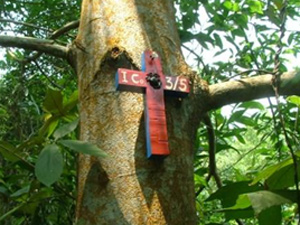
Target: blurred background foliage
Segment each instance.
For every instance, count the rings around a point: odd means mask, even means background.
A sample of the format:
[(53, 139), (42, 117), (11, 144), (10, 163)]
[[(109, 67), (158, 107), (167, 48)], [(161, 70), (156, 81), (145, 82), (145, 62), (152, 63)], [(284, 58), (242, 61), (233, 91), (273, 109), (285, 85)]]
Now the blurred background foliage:
[[(78, 143), (78, 129), (77, 84), (75, 72), (66, 62), (46, 55), (13, 48), (0, 49), (0, 220), (0, 224), (73, 224), (76, 190), (76, 155), (72, 150), (78, 151), (77, 146), (83, 146), (85, 153), (93, 154), (94, 146), (88, 143)], [(199, 224), (259, 224), (263, 225), (296, 224), (299, 219), (298, 207), (299, 197), (297, 180), (299, 155), (299, 116), (300, 98), (296, 96), (282, 96), (277, 100), (273, 99), (241, 103), (210, 112), (209, 116), (215, 137), (215, 154), (209, 150), (213, 147), (208, 143), (211, 137), (207, 124), (199, 126), (195, 149), (195, 198)], [(277, 0), (175, 0), (176, 18), (182, 45), (182, 50), (188, 63), (210, 84), (273, 72), (275, 67), (275, 58), (279, 56), (280, 72), (297, 69), (295, 61), (300, 50), (300, 2), (296, 0), (285, 1)], [(49, 39), (55, 31), (70, 22), (78, 20), (80, 15), (80, 0), (1, 0), (0, 9), (0, 35), (15, 35)], [(77, 30), (73, 29), (63, 35), (55, 38), (55, 42), (64, 45), (70, 44), (75, 38)], [(210, 170), (209, 159), (213, 153), (216, 157), (217, 174), (221, 181), (221, 185), (217, 185)], [(53, 176), (44, 176), (46, 172), (53, 169)], [(283, 50), (278, 55), (278, 48)], [(46, 167), (47, 162), (53, 162)]]

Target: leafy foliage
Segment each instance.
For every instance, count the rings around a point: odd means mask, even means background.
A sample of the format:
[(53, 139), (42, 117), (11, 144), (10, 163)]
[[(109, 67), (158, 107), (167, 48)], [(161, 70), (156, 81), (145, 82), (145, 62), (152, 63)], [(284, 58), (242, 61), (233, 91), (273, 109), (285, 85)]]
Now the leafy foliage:
[[(248, 102), (239, 104), (233, 107), (233, 113), (227, 116), (222, 115), (221, 110), (217, 110), (211, 114), (213, 121), (215, 121), (216, 133), (218, 139), (216, 144), (217, 160), (217, 165), (220, 171), (221, 176), (224, 181), (224, 186), (218, 190), (211, 182), (205, 184), (206, 188), (195, 180), (197, 189), (202, 187), (203, 191), (198, 195), (197, 200), (205, 205), (202, 210), (207, 209), (203, 215), (202, 221), (208, 221), (221, 222), (242, 219), (250, 223), (261, 224), (276, 224), (287, 223), (296, 219), (294, 212), (297, 203), (298, 195), (295, 187), (295, 172), (298, 171), (298, 181), (299, 179), (299, 166), (297, 171), (295, 165), (283, 136), (279, 134), (277, 129), (282, 129), (278, 123), (274, 129), (274, 120), (271, 111), (258, 102)], [(299, 134), (298, 117), (295, 113), (299, 111), (296, 102), (299, 97), (289, 97), (282, 110), (286, 119), (285, 129), (289, 132), (289, 139), (296, 142)], [(203, 147), (202, 151), (197, 153), (195, 162), (196, 168), (203, 168), (207, 163), (207, 155), (208, 147), (205, 138), (205, 127), (199, 130), (199, 146)], [(220, 215), (213, 218), (206, 218), (205, 215), (214, 210)], [(295, 151), (296, 163), (299, 164), (299, 152)], [(267, 217), (272, 213), (281, 212), (279, 216)], [(278, 109), (274, 110), (276, 124), (276, 118)], [(203, 177), (207, 176), (208, 171), (204, 171)], [(297, 144), (293, 141), (295, 149), (297, 150)], [(221, 205), (217, 204), (216, 200), (220, 201)]]
[[(205, 127), (199, 128), (197, 138), (197, 149), (195, 161), (195, 182), (197, 198), (197, 206), (200, 224), (230, 224), (232, 220), (241, 219), (247, 224), (291, 224), (297, 217), (293, 210), (297, 205), (297, 184), (295, 177), (299, 176), (298, 158), (299, 142), (299, 96), (290, 96), (281, 98), (278, 106), (272, 101), (240, 103), (230, 108), (231, 113), (225, 116), (222, 110), (211, 112), (210, 116), (215, 128), (217, 165), (224, 187), (218, 189), (210, 178), (210, 172), (208, 168), (210, 149), (207, 140), (207, 132)], [(285, 8), (284, 1), (242, 0), (229, 0), (219, 1), (211, 0), (191, 1), (177, 0), (178, 17), (177, 21), (184, 49), (189, 61), (195, 62), (194, 65), (201, 75), (210, 83), (267, 73), (273, 71), (278, 48), (282, 46), (283, 50), (279, 56), (281, 73), (287, 70), (287, 58), (299, 55), (299, 32), (289, 25), (299, 20), (299, 2), (290, 0)], [(286, 23), (284, 23), (282, 14), (286, 10)], [(210, 51), (214, 49), (215, 55), (210, 58)], [(295, 152), (296, 158), (291, 157), (291, 151)], [(279, 116), (283, 115), (284, 125)], [(285, 38), (279, 39), (283, 32)], [(285, 136), (283, 130), (287, 132)]]

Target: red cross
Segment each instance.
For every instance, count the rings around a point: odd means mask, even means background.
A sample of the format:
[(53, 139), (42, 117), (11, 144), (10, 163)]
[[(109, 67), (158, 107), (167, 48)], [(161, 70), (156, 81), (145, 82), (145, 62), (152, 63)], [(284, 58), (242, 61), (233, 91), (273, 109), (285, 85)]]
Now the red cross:
[(170, 154), (168, 140), (166, 116), (165, 112), (164, 93), (179, 97), (185, 97), (189, 92), (189, 79), (182, 76), (165, 76), (162, 71), (161, 62), (159, 56), (154, 52), (148, 50), (144, 52), (142, 59), (142, 71), (137, 71), (119, 68), (117, 72), (116, 77), (116, 84), (117, 90), (124, 91), (130, 91), (144, 93), (146, 89), (145, 108), (146, 138), (147, 146), (147, 157), (150, 158), (154, 156), (166, 156)]

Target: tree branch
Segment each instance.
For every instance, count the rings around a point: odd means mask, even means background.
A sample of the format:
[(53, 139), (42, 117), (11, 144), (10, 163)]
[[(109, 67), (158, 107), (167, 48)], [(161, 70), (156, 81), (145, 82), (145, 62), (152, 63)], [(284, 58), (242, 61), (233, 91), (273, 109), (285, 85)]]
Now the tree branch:
[[(272, 87), (272, 79), (273, 75), (268, 74), (255, 77), (242, 79), (235, 81), (230, 81), (212, 85), (209, 86), (209, 91), (207, 105), (207, 110), (215, 109), (229, 104), (248, 101), (265, 97), (273, 96), (275, 95), (274, 91)], [(300, 72), (288, 72), (281, 75), (280, 80), (279, 95), (300, 95), (300, 87), (299, 89), (300, 81)]]
[(68, 52), (68, 48), (60, 45), (55, 44), (53, 40), (40, 39), (28, 37), (24, 37), (6, 36), (0, 35), (0, 46), (7, 47), (14, 47), (37, 51), (41, 52), (57, 57), (65, 59), (67, 59)]
[[(57, 30), (56, 30), (50, 35), (49, 39), (54, 40), (61, 36), (62, 35), (73, 29), (79, 28), (78, 27), (80, 22), (78, 21), (80, 20), (76, 20), (68, 23), (62, 27)], [(40, 57), (42, 53), (43, 52), (37, 52), (37, 53), (31, 56), (26, 58), (25, 61), (29, 62), (33, 60), (33, 61)]]
[(74, 21), (68, 23), (62, 27), (57, 30), (54, 31), (50, 37), (50, 39), (55, 39), (71, 30), (74, 29), (78, 28), (79, 26), (80, 21), (78, 20)]

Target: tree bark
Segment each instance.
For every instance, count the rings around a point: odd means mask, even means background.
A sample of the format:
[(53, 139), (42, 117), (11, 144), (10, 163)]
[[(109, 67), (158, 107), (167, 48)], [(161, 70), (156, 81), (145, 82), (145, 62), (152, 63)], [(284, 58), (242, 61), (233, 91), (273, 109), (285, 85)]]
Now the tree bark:
[[(109, 154), (109, 158), (99, 159), (84, 155), (79, 156), (78, 198), (77, 203), (77, 224), (196, 224), (196, 217), (193, 178), (193, 142), (200, 119), (201, 100), (198, 94), (207, 88), (205, 83), (200, 84), (185, 63), (181, 54), (179, 38), (177, 34), (172, 1), (152, 1), (144, 0), (112, 1), (95, 1), (85, 0), (82, 4), (82, 10), (79, 33), (75, 42), (82, 48), (77, 50), (76, 59), (79, 79), (81, 132), (81, 139), (91, 141), (95, 143)], [(116, 70), (121, 67), (139, 70), (141, 66), (141, 55), (145, 49), (154, 49), (162, 58), (163, 69), (165, 74), (189, 76), (193, 83), (192, 92), (188, 99), (166, 98), (168, 132), (171, 155), (162, 160), (147, 160), (146, 155), (144, 118), (143, 94), (117, 92), (114, 85)], [(191, 101), (197, 102), (192, 106)]]

